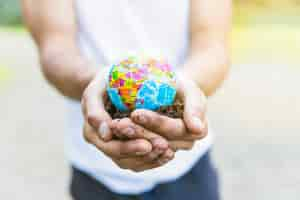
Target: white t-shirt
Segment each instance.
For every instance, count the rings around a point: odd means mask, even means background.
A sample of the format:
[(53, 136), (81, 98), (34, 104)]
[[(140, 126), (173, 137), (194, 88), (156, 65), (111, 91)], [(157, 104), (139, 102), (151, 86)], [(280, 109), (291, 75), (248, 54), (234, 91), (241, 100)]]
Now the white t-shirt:
[[(184, 62), (187, 52), (189, 37), (189, 0), (183, 0), (77, 0), (76, 8), (79, 28), (78, 33), (78, 42), (83, 55), (97, 63), (101, 67), (106, 66), (115, 59), (132, 51), (136, 52), (159, 51), (159, 54), (168, 59), (174, 66), (178, 67)], [(139, 173), (121, 169), (106, 156), (94, 147), (85, 142), (82, 133), (83, 118), (81, 112), (80, 104), (78, 102), (68, 101), (68, 133), (66, 136), (66, 150), (67, 156), (72, 164), (77, 168), (87, 173), (104, 184), (112, 191), (123, 194), (136, 194), (150, 190), (158, 183), (174, 180), (188, 172), (204, 153), (208, 150), (212, 143), (212, 137), (211, 130), (205, 139), (197, 142), (193, 149), (189, 151), (180, 151), (176, 153), (175, 159), (164, 166), (154, 169)]]

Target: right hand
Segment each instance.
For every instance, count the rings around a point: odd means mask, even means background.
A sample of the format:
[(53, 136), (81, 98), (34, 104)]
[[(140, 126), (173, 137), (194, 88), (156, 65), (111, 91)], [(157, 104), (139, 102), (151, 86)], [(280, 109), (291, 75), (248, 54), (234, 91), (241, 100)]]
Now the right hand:
[[(105, 77), (108, 73), (108, 69), (103, 69), (98, 73), (85, 90), (82, 97), (82, 109), (85, 120), (84, 129), (84, 136), (86, 140), (108, 156), (118, 165), (122, 168), (129, 169), (136, 171), (141, 171), (161, 166), (173, 159), (174, 153), (168, 146), (168, 141), (159, 135), (152, 133), (148, 133), (145, 138), (144, 135), (139, 138), (131, 138), (128, 140), (114, 139), (112, 134), (118, 135), (118, 130), (109, 114), (106, 112), (103, 99), (106, 94), (106, 82)], [(132, 125), (128, 123), (125, 127)]]
[(112, 159), (120, 168), (125, 169), (129, 169), (136, 172), (139, 172), (159, 167), (163, 165), (172, 160), (174, 156), (174, 152), (169, 149), (163, 151), (159, 157), (159, 159), (155, 159), (153, 160), (150, 156), (153, 149), (152, 144), (148, 141), (144, 139), (120, 140), (119, 139), (115, 140), (115, 139), (105, 142), (101, 139), (93, 127), (89, 125), (89, 123), (85, 121), (84, 130), (84, 138), (91, 144), (92, 144), (106, 155)]

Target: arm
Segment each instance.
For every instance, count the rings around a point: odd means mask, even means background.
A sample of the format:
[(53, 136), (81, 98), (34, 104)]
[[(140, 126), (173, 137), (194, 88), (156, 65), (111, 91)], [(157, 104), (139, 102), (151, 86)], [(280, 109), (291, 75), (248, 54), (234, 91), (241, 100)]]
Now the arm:
[[(153, 142), (155, 136), (160, 135), (167, 139), (169, 149), (164, 152), (162, 140), (156, 144), (152, 143), (153, 150), (144, 158), (142, 162), (146, 160), (157, 160), (160, 162), (152, 164), (146, 168), (153, 168), (165, 163), (172, 159), (174, 155), (170, 149), (173, 151), (186, 149), (187, 150), (193, 147), (194, 141), (201, 139), (207, 135), (208, 127), (205, 113), (206, 107), (205, 96), (211, 95), (223, 81), (228, 71), (228, 54), (227, 35), (230, 28), (231, 0), (191, 0), (192, 4), (191, 9), (191, 42), (189, 54), (187, 61), (179, 75), (178, 92), (183, 99), (185, 106), (183, 119), (175, 119), (166, 117), (155, 112), (144, 110), (137, 110), (131, 113), (130, 119), (124, 119), (113, 121), (111, 124), (112, 130), (116, 131), (118, 137), (124, 136), (124, 138), (137, 139), (143, 138)], [(93, 98), (89, 95), (82, 100), (88, 102), (100, 95), (96, 91)], [(103, 119), (99, 116), (93, 126), (97, 128)], [(93, 134), (86, 133), (86, 139), (93, 142)], [(92, 94), (96, 90), (88, 86), (86, 94)], [(87, 103), (83, 103), (87, 110), (95, 110)], [(95, 85), (101, 85), (96, 80)], [(138, 170), (144, 170), (145, 168), (141, 168)], [(160, 148), (157, 147), (160, 142)]]
[(44, 75), (48, 81), (64, 95), (76, 99), (80, 99), (82, 95), (83, 91), (94, 76), (95, 70), (89, 62), (80, 55), (80, 52), (76, 42), (76, 25), (73, 0), (23, 0), (22, 4), (24, 21), (32, 35), (37, 45), (39, 53), (42, 70)]
[(231, 0), (191, 0), (190, 27), (190, 47), (188, 57), (183, 67), (178, 71), (178, 92), (184, 102), (184, 114), (183, 119), (174, 119), (166, 117), (150, 111), (138, 110), (133, 112), (131, 116), (132, 120), (137, 124), (166, 138), (170, 141), (174, 141), (173, 149), (192, 148), (193, 141), (201, 139), (207, 135), (208, 127), (206, 117), (206, 96), (211, 96), (222, 83), (228, 72), (229, 64), (228, 36), (231, 26)]
[[(184, 104), (184, 110), (183, 119), (175, 119), (166, 117), (155, 112), (144, 110), (137, 110), (131, 113), (131, 121), (119, 121), (119, 134), (129, 137), (147, 137), (143, 134), (148, 131), (162, 136), (168, 140), (170, 146), (173, 150), (184, 149), (188, 149), (192, 147), (194, 141), (204, 138), (208, 132), (208, 126), (206, 118), (206, 96), (212, 95), (221, 84), (228, 73), (229, 58), (228, 54), (228, 41), (227, 37), (231, 27), (231, 0), (191, 0), (190, 29), (191, 36), (189, 54), (186, 62), (178, 74), (178, 83), (177, 91)], [(131, 133), (129, 134), (126, 127), (132, 127)]]
[(190, 47), (188, 58), (183, 68), (183, 71), (186, 76), (194, 80), (207, 96), (211, 96), (222, 83), (228, 72), (229, 68), (229, 50), (228, 37), (231, 27), (231, 0), (191, 0), (190, 32), (191, 36)]
[[(38, 47), (41, 63), (43, 73), (50, 83), (60, 91), (64, 95), (76, 99), (82, 99), (82, 104), (85, 120), (83, 134), (87, 141), (95, 146), (109, 157), (118, 165), (122, 168), (129, 169), (136, 171), (142, 171), (148, 169), (155, 168), (164, 164), (173, 158), (173, 151), (167, 148), (167, 141), (158, 135), (148, 133), (147, 139), (134, 138), (126, 141), (112, 139), (109, 141), (104, 142), (105, 137), (110, 130), (109, 124), (111, 123), (111, 118), (104, 109), (103, 101), (100, 97), (105, 93), (105, 81), (103, 75), (104, 70), (99, 70), (96, 74), (96, 69), (92, 68), (89, 62), (81, 56), (76, 43), (76, 24), (73, 6), (73, 0), (23, 0), (23, 12), (25, 22), (31, 33)], [(161, 160), (152, 160), (154, 150), (162, 153)], [(95, 127), (90, 127), (91, 123)]]

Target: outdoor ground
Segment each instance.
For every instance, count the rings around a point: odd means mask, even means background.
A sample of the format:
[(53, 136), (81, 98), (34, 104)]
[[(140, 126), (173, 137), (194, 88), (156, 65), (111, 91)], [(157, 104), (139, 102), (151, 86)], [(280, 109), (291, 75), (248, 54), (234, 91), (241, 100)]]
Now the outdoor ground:
[[(222, 193), (225, 200), (300, 200), (300, 157), (300, 104), (299, 79), (300, 71), (299, 64), (291, 62), (289, 58), (279, 58), (280, 51), (266, 57), (261, 54), (269, 48), (256, 47), (253, 43), (252, 50), (248, 50), (242, 55), (249, 55), (241, 59), (237, 59), (232, 68), (231, 74), (224, 87), (210, 100), (209, 115), (217, 136), (214, 151), (214, 159), (220, 172), (222, 181)], [(0, 189), (1, 199), (18, 200), (31, 200), (36, 199), (51, 200), (56, 199), (67, 200), (68, 178), (68, 166), (63, 156), (64, 115), (64, 100), (46, 84), (39, 71), (36, 53), (33, 44), (26, 33), (7, 30), (1, 30), (0, 35), (0, 123), (1, 127), (0, 146), (0, 161), (1, 165), (0, 176)], [(291, 53), (300, 53), (299, 38), (294, 37), (292, 30), (285, 41), (289, 41), (293, 46)], [(258, 33), (241, 33), (237, 30), (234, 34), (238, 37), (245, 37), (250, 38)], [(286, 39), (278, 36), (269, 37), (265, 34), (265, 39), (260, 38), (262, 42), (267, 39), (270, 44), (276, 42), (277, 38)], [(288, 56), (287, 49), (281, 51)], [(237, 48), (233, 52), (241, 52)], [(269, 29), (263, 29), (266, 33)], [(298, 58), (294, 56), (292, 60)]]

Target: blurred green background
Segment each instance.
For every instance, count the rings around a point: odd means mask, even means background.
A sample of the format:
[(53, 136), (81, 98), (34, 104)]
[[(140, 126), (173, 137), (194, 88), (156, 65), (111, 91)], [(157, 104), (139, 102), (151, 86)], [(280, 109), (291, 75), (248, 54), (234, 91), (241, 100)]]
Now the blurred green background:
[(20, 5), (19, 0), (0, 0), (0, 24), (3, 25), (19, 25), (21, 22)]

